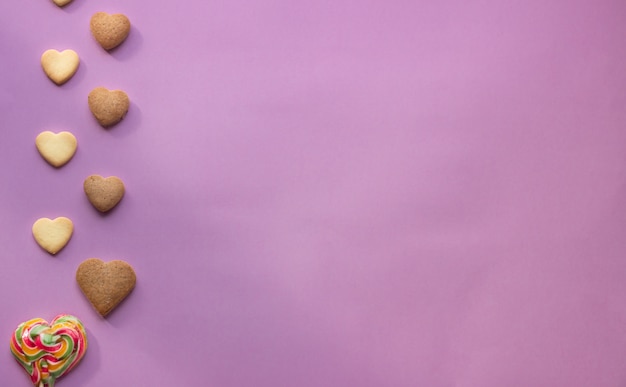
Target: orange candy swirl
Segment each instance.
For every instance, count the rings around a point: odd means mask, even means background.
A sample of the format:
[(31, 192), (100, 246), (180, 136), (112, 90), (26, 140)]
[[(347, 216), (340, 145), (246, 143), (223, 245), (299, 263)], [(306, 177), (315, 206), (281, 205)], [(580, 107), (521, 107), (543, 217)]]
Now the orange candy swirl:
[(69, 315), (59, 315), (53, 319), (51, 323), (39, 318), (32, 319), (19, 325), (11, 339), (11, 352), (29, 375), (33, 384), (37, 387), (54, 387), (55, 381), (72, 370), (80, 361), (83, 357), (87, 348), (87, 338), (84, 326), (76, 317)]

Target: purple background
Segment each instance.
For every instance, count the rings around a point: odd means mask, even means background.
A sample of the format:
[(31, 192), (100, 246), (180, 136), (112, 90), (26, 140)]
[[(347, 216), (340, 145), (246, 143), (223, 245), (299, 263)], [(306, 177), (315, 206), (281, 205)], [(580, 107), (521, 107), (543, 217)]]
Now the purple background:
[[(626, 52), (626, 3), (622, 0), (429, 0), (319, 0), (76, 1), (63, 9), (46, 0), (0, 1), (0, 183), (0, 333), (7, 347), (0, 354), (0, 386), (29, 386), (28, 379), (9, 353), (9, 337), (19, 323), (35, 316), (50, 320), (58, 313), (73, 313), (86, 324), (91, 345), (81, 365), (59, 382), (59, 386), (381, 387), (626, 386)], [(136, 290), (106, 320), (98, 317), (73, 280), (78, 264), (88, 257), (127, 260), (139, 275)], [(87, 107), (87, 93), (96, 86), (126, 90), (132, 102), (126, 120), (110, 130), (100, 128)], [(93, 174), (121, 176), (128, 194), (112, 213), (102, 217), (88, 204), (81, 187), (84, 177)], [(89, 35), (89, 18), (97, 11), (127, 14), (133, 25), (128, 41), (111, 53), (104, 52)], [(53, 258), (36, 245), (29, 230), (36, 218), (66, 216), (75, 222), (75, 234), (66, 248)], [(46, 164), (36, 151), (34, 137), (43, 130), (74, 132), (80, 145), (74, 160), (58, 171)], [(59, 88), (45, 77), (38, 59), (48, 48), (76, 50), (82, 59), (77, 75)]]

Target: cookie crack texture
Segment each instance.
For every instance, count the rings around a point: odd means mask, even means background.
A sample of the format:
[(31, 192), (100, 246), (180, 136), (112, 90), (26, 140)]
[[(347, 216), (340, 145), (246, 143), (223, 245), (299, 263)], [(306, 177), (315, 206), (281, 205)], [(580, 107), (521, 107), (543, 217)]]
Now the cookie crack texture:
[(118, 123), (124, 118), (128, 111), (130, 106), (130, 100), (128, 96), (124, 91), (118, 90), (109, 90), (103, 87), (97, 87), (90, 92), (88, 96), (88, 104), (92, 113), (101, 126), (108, 128)]
[(106, 50), (110, 50), (118, 46), (126, 40), (130, 32), (131, 26), (129, 19), (123, 14), (110, 14), (103, 12), (97, 12), (92, 17), (90, 21), (90, 29), (92, 34), (98, 43)]
[(95, 258), (89, 258), (79, 265), (76, 274), (76, 279), (83, 293), (92, 305), (101, 316), (105, 317), (114, 309), (131, 293), (135, 286), (136, 282), (136, 275), (133, 268), (126, 262), (119, 260), (114, 260), (106, 263), (99, 259)]
[(125, 193), (125, 188), (121, 179), (115, 176), (112, 176), (105, 178), (99, 175), (89, 175), (84, 182), (84, 191), (90, 203), (100, 212), (107, 212), (114, 208), (122, 199)]

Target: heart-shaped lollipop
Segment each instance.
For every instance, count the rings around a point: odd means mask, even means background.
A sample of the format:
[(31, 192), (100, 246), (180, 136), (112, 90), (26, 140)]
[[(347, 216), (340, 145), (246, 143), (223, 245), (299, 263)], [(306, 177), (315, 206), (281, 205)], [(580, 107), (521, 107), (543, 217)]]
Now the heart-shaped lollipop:
[(57, 379), (70, 372), (80, 361), (83, 357), (87, 348), (87, 340), (85, 328), (81, 322), (74, 316), (62, 314), (56, 317), (49, 323), (40, 318), (31, 319), (19, 325), (11, 339), (10, 345), (12, 354), (29, 375), (35, 387), (53, 387)]

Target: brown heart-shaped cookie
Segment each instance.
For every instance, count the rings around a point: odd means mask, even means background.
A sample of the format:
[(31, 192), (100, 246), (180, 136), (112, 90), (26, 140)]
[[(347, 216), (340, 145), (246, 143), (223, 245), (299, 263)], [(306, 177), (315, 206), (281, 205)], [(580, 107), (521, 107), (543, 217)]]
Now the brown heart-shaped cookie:
[(130, 106), (130, 101), (128, 96), (124, 91), (118, 90), (109, 90), (103, 87), (97, 87), (90, 92), (88, 96), (88, 104), (92, 113), (98, 122), (105, 128), (115, 125), (123, 119), (128, 111)]
[(124, 195), (125, 189), (124, 185), (121, 179), (115, 176), (105, 178), (99, 175), (89, 175), (84, 182), (84, 190), (87, 197), (91, 204), (100, 212), (106, 212), (112, 209), (120, 202)]
[(132, 267), (126, 262), (119, 260), (114, 260), (106, 263), (99, 259), (95, 258), (89, 258), (80, 264), (76, 272), (76, 279), (81, 290), (86, 297), (100, 315), (105, 317), (131, 293), (135, 286), (136, 282), (136, 275)]
[(110, 14), (103, 12), (97, 12), (92, 17), (90, 21), (90, 29), (92, 34), (98, 43), (106, 50), (110, 50), (118, 46), (126, 39), (129, 34), (131, 26), (129, 19), (124, 14)]

